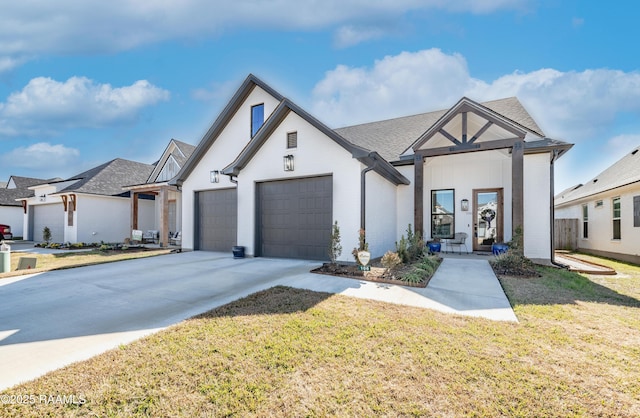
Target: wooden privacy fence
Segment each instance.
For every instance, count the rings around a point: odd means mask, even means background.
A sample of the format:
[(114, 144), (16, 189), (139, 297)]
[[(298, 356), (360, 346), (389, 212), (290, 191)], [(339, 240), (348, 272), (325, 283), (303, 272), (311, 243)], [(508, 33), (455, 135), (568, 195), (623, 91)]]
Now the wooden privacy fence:
[(578, 247), (579, 223), (579, 219), (556, 219), (554, 222), (554, 245), (556, 250), (576, 250)]

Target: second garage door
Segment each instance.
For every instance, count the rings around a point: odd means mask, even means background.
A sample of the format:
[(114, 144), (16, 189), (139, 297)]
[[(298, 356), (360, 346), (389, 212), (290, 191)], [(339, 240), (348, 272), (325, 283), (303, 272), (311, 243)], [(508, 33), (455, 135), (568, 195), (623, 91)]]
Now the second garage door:
[(196, 227), (195, 246), (197, 250), (231, 252), (237, 240), (237, 189), (222, 189), (224, 190), (207, 191), (197, 192), (195, 206), (197, 212), (196, 217), (197, 222)]
[(45, 227), (48, 227), (51, 233), (51, 242), (58, 243), (64, 242), (64, 221), (66, 213), (63, 210), (63, 206), (60, 204), (47, 204), (45, 205), (35, 205), (30, 208), (33, 210), (33, 234), (32, 239), (37, 242), (42, 241), (43, 239), (43, 231)]
[(256, 215), (256, 256), (277, 257), (316, 260), (325, 260), (329, 258), (327, 254), (332, 224), (332, 177), (328, 176), (267, 182), (257, 184)]

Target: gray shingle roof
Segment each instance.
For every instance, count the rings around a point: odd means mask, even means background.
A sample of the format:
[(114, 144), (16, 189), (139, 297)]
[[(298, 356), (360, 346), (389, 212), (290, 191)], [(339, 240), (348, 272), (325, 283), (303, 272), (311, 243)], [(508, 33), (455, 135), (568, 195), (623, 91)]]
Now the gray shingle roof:
[(184, 142), (173, 139), (174, 142), (178, 148), (184, 155), (184, 157), (178, 153), (174, 152), (172, 154), (174, 158), (180, 167), (184, 166), (185, 163), (194, 151), (196, 147), (194, 145), (188, 144)]
[(60, 191), (61, 192), (72, 192), (93, 194), (111, 196), (123, 196), (128, 194), (129, 191), (123, 192), (123, 186), (134, 184), (140, 184), (144, 183), (154, 168), (153, 165), (117, 158), (101, 165), (69, 178), (68, 180), (80, 180)]
[[(397, 161), (401, 153), (409, 147), (449, 110), (447, 109), (415, 115), (335, 129), (336, 132), (354, 144), (377, 152), (388, 161)], [(480, 103), (493, 111), (500, 114), (527, 129), (539, 135), (544, 136), (541, 130), (516, 97), (502, 99)]]
[(10, 176), (17, 189), (25, 189), (28, 187), (46, 183), (56, 179), (43, 179), (26, 177), (16, 176)]
[(28, 187), (45, 183), (52, 180), (58, 180), (56, 179), (49, 179), (51, 180), (17, 176), (11, 176), (10, 179), (12, 179), (16, 187), (14, 188), (6, 188), (9, 183), (5, 183), (4, 188), (0, 188), (0, 206), (21, 206), (21, 203), (16, 201), (16, 199), (26, 198), (34, 196), (34, 191), (28, 189)]
[(557, 195), (555, 199), (555, 205), (561, 205), (586, 197), (631, 184), (640, 182), (640, 147), (638, 147), (614, 164), (583, 185), (568, 189)]
[(34, 196), (34, 191), (26, 189), (0, 189), (0, 206), (21, 206), (21, 203), (16, 201), (15, 199), (25, 198)]

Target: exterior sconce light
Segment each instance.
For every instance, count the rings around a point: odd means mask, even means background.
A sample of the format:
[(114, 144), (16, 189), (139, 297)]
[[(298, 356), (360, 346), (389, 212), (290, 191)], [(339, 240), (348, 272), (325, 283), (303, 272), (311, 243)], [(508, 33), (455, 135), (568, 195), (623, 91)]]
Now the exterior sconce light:
[(217, 170), (212, 170), (214, 171), (210, 171), (210, 182), (213, 183), (219, 183), (219, 171)]
[(462, 199), (461, 202), (461, 210), (464, 211), (468, 211), (469, 209), (469, 200), (467, 199)]
[(283, 157), (284, 165), (284, 171), (294, 171), (294, 156), (292, 155), (287, 155)]

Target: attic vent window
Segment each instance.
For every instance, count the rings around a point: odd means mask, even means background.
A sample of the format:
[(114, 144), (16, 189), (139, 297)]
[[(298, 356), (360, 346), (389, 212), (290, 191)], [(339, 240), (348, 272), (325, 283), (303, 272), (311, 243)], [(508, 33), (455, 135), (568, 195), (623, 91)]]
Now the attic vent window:
[(293, 148), (297, 148), (297, 131), (295, 132), (291, 132), (287, 133), (287, 148), (289, 149)]
[(637, 149), (633, 151), (632, 154), (633, 155), (635, 155), (638, 151), (638, 149)]
[(597, 183), (598, 179), (595, 179), (594, 178), (593, 183)]

